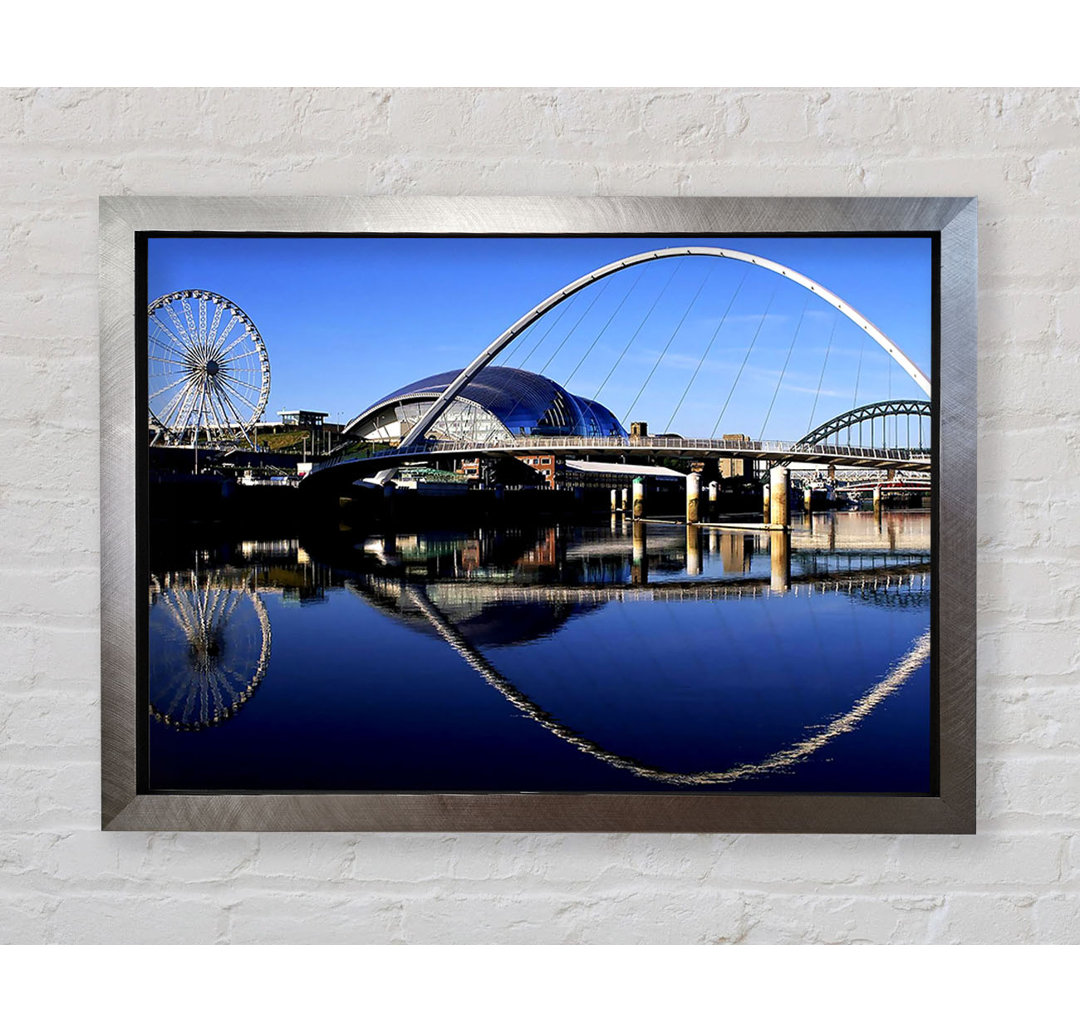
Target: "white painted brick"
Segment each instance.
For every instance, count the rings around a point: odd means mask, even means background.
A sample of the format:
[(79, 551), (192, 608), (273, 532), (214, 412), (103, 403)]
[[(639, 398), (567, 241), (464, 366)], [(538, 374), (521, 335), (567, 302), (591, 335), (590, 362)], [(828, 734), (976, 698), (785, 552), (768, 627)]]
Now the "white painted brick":
[[(932, 926), (944, 905), (942, 896), (933, 895), (840, 895), (810, 891), (791, 895), (771, 894), (751, 898), (748, 904), (748, 928), (738, 941), (750, 944), (816, 944), (873, 942), (878, 943), (933, 942)], [(866, 933), (870, 928), (874, 932), (869, 938)]]
[(223, 904), (211, 897), (179, 892), (174, 887), (163, 892), (155, 887), (145, 887), (137, 895), (129, 892), (77, 891), (61, 896), (47, 923), (48, 943), (147, 944), (218, 943), (227, 926), (227, 912)]
[(1034, 679), (1031, 690), (1016, 693), (1017, 698), (996, 698), (993, 707), (984, 707), (979, 719), (979, 741), (981, 747), (1004, 750), (1015, 747), (1062, 751), (1080, 750), (1080, 715), (1073, 703), (1075, 696), (1075, 687), (1044, 687)]
[(1039, 943), (1070, 944), (1080, 943), (1080, 893), (1051, 893), (1039, 897), (1034, 905), (1033, 912), (1033, 920), (1037, 939)]
[[(0, 940), (7, 942), (445, 942), (554, 943), (1075, 942), (1080, 938), (1080, 724), (1076, 708), (1080, 471), (1080, 201), (1080, 90), (731, 89), (192, 90), (0, 89), (0, 503), (0, 682)], [(979, 704), (979, 837), (560, 836), (103, 834), (99, 831), (98, 684), (97, 196), (125, 192), (155, 194), (445, 193), (980, 195)]]
[(1060, 877), (1062, 860), (1068, 841), (1066, 836), (1023, 834), (1010, 835), (988, 833), (971, 837), (897, 837), (888, 863), (878, 876), (882, 882), (890, 885), (895, 882), (905, 886), (916, 885), (927, 890), (946, 892), (960, 885), (972, 887), (1021, 887), (1031, 884), (1050, 884)]
[(240, 894), (227, 905), (227, 941), (240, 944), (302, 944), (399, 943), (410, 942), (401, 932), (404, 903), (397, 893), (366, 890), (348, 895), (335, 894), (328, 896), (313, 892), (268, 891), (264, 889), (254, 894)]
[(948, 896), (944, 910), (933, 927), (931, 942), (947, 944), (1019, 944), (1031, 941), (1036, 928), (1035, 909), (1036, 896), (1032, 894), (955, 893)]
[(57, 898), (51, 894), (18, 892), (11, 887), (5, 887), (5, 892), (0, 893), (0, 944), (37, 944), (53, 942), (50, 929), (51, 918), (59, 903)]

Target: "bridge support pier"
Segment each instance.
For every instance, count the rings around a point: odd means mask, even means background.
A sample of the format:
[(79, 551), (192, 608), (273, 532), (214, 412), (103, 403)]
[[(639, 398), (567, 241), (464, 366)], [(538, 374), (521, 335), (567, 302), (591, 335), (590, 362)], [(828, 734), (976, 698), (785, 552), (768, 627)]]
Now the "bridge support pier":
[(621, 510), (624, 514), (630, 512), (629, 493), (629, 489), (625, 487), (621, 489)]
[(775, 466), (770, 469), (770, 482), (769, 489), (770, 511), (769, 522), (774, 525), (781, 525), (786, 528), (790, 525), (789, 507), (790, 470), (785, 466)]
[(618, 512), (619, 504), (619, 489), (612, 489), (610, 493), (610, 510), (612, 514), (616, 514)]
[(716, 520), (718, 516), (718, 509), (717, 505), (718, 501), (719, 484), (716, 480), (709, 482), (708, 489), (708, 510), (707, 519), (712, 520)]
[(645, 484), (644, 479), (640, 477), (636, 477), (633, 481), (633, 507), (632, 516), (635, 521), (643, 519), (645, 515)]
[(770, 484), (763, 484), (763, 522), (768, 523), (770, 522), (771, 515), (770, 502)]
[(785, 530), (770, 532), (770, 588), (773, 592), (786, 593), (790, 587), (790, 533)]
[(687, 574), (691, 576), (697, 576), (701, 574), (703, 569), (702, 556), (702, 535), (701, 528), (695, 523), (688, 522), (686, 529), (686, 541), (687, 559), (686, 566)]
[(690, 473), (686, 479), (686, 521), (688, 525), (698, 523), (700, 516), (700, 494), (701, 482), (700, 475), (696, 473)]
[(632, 559), (631, 582), (636, 585), (648, 583), (647, 531), (647, 524), (637, 519), (632, 526)]
[(808, 487), (804, 489), (804, 495), (803, 499), (804, 503), (804, 512), (809, 516), (813, 511), (813, 489)]
[(875, 484), (873, 490), (873, 511), (876, 518), (880, 519), (881, 513), (882, 493), (880, 484)]

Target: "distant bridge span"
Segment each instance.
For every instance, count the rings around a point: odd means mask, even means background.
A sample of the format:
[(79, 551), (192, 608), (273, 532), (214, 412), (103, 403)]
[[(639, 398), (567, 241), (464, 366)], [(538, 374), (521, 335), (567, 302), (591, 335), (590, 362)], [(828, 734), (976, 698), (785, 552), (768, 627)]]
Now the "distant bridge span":
[(839, 415), (824, 423), (806, 434), (796, 444), (800, 446), (821, 444), (832, 437), (837, 437), (841, 431), (865, 422), (873, 423), (874, 420), (900, 416), (916, 416), (920, 418), (929, 418), (932, 414), (931, 401), (903, 399), (881, 401), (861, 406)]

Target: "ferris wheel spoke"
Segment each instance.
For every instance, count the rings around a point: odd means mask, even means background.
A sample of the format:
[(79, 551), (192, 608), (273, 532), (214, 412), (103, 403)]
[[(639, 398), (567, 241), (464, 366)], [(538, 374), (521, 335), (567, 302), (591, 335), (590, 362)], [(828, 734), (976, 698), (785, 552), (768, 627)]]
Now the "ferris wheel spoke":
[[(212, 703), (215, 705), (215, 711), (219, 713), (228, 709), (222, 694), (221, 688), (223, 683), (216, 671), (208, 681)], [(227, 685), (225, 687), (227, 692)]]
[(178, 410), (176, 421), (181, 430), (186, 430), (190, 423), (191, 418), (194, 414), (198, 403), (198, 397), (199, 391), (197, 383), (191, 382), (185, 390), (185, 401)]
[(246, 382), (230, 377), (220, 377), (218, 382), (220, 387), (231, 391), (238, 404), (242, 404), (245, 408), (255, 408), (260, 391), (259, 385)]
[(217, 631), (224, 631), (227, 622), (225, 618), (225, 613), (234, 594), (231, 588), (218, 593), (214, 601), (214, 607), (210, 618), (211, 626)]
[[(234, 374), (218, 371), (222, 381), (233, 385), (238, 389), (244, 389), (252, 392), (259, 393), (261, 385), (242, 379)], [(253, 373), (259, 372), (254, 370), (245, 371)]]
[(219, 631), (223, 631), (228, 623), (228, 614), (231, 610), (234, 598), (238, 594), (230, 589), (222, 593), (214, 612), (212, 619), (213, 626)]
[(189, 382), (182, 392), (178, 397), (175, 411), (169, 416), (169, 423), (173, 428), (182, 430), (186, 428), (191, 408), (194, 389), (194, 384)]
[(238, 591), (233, 593), (227, 612), (223, 616), (223, 626), (229, 622), (237, 608), (244, 594)]
[[(153, 337), (151, 341), (151, 353), (153, 353), (154, 347), (162, 349), (161, 351), (174, 356), (178, 359), (185, 362), (192, 362), (192, 357), (188, 349), (178, 350), (170, 345), (159, 337)], [(151, 354), (149, 358), (163, 360), (162, 356)]]
[(247, 396), (239, 389), (244, 389), (248, 392), (257, 393), (255, 386), (238, 381), (229, 374), (220, 375), (217, 381), (217, 386), (224, 391), (228, 391), (239, 403), (246, 407), (254, 406), (253, 399)]
[(224, 392), (222, 388), (227, 385), (218, 385), (215, 387), (223, 404), (232, 412), (236, 419), (239, 430), (245, 433), (251, 419), (245, 420), (236, 407)]
[(204, 381), (204, 410), (208, 412), (209, 418), (207, 429), (208, 434), (212, 423), (214, 429), (221, 429), (223, 426), (222, 418), (214, 403), (213, 379), (208, 377)]
[[(175, 343), (180, 350), (177, 354), (185, 355), (189, 353), (190, 349), (190, 343), (180, 339), (165, 325), (155, 313), (150, 316), (151, 320)], [(182, 329), (177, 322), (177, 329), (183, 334)], [(161, 341), (157, 341), (164, 347), (168, 347)]]
[[(180, 707), (181, 702), (190, 690), (190, 681), (184, 677), (184, 672), (181, 668), (177, 667), (165, 687), (166, 692), (176, 686), (175, 692), (163, 711), (168, 714), (175, 713)], [(163, 692), (158, 698), (162, 698), (166, 694)]]
[[(238, 355), (229, 356), (228, 361), (229, 365), (246, 357), (258, 355), (261, 353), (257, 348)], [(239, 343), (240, 339), (238, 339), (235, 343)]]
[(205, 430), (207, 442), (210, 440), (211, 421), (216, 421), (211, 400), (211, 379), (204, 375), (201, 385), (202, 395), (200, 400), (199, 425)]
[(190, 339), (197, 344), (201, 343), (189, 301), (186, 297), (181, 297), (181, 304)]
[(210, 438), (210, 427), (206, 419), (207, 405), (209, 398), (208, 380), (204, 377), (200, 385), (200, 395), (198, 413), (198, 419), (196, 425), (195, 434), (197, 436), (200, 429), (204, 431), (205, 439), (209, 444)]
[(178, 386), (188, 380), (188, 375), (186, 374), (172, 383), (163, 387), (148, 396), (150, 401), (162, 394)]
[(216, 352), (215, 357), (219, 362), (227, 357), (229, 353), (243, 342), (252, 336), (252, 328), (247, 328), (244, 333), (234, 339), (226, 345), (224, 343)]
[(226, 340), (233, 328), (240, 318), (239, 314), (233, 313), (232, 317), (224, 330), (218, 338), (212, 343), (211, 348), (213, 351), (217, 351), (222, 343)]
[(206, 318), (207, 308), (207, 298), (204, 296), (199, 298), (198, 336), (201, 344), (205, 346), (207, 342), (206, 338), (207, 322)]
[(164, 309), (167, 313), (177, 332), (183, 343), (181, 346), (190, 349), (195, 349), (197, 343), (192, 341), (171, 304), (164, 305)]
[(251, 398), (245, 398), (240, 389), (250, 392), (258, 393), (260, 389), (254, 384), (243, 381), (230, 374), (223, 374), (221, 377), (222, 386), (229, 388), (235, 396), (246, 405), (252, 405)]
[[(173, 398), (162, 407), (162, 412), (158, 419), (162, 424), (168, 426), (172, 424), (179, 412), (181, 404), (187, 393), (188, 387), (185, 387), (182, 391), (178, 392)], [(188, 383), (190, 387), (190, 378)]]
[[(234, 699), (244, 693), (248, 686), (248, 679), (234, 668), (226, 664), (221, 664), (219, 667), (223, 677), (230, 675), (233, 678), (225, 678), (230, 687), (230, 694)], [(237, 692), (236, 686), (240, 687)]]
[(164, 427), (168, 428), (173, 425), (176, 410), (180, 400), (183, 396), (183, 392), (179, 392), (176, 396), (167, 403), (160, 415), (151, 414), (153, 418)]
[(207, 333), (207, 342), (212, 343), (215, 339), (222, 315), (222, 313), (226, 310), (215, 301), (214, 316), (213, 314), (212, 321)]
[(215, 420), (220, 428), (225, 428), (229, 426), (231, 422), (228, 418), (228, 415), (220, 404), (215, 404), (215, 391), (216, 387), (211, 380), (211, 386), (212, 390), (209, 394), (209, 402)]
[(166, 606), (177, 625), (187, 638), (191, 638), (194, 634), (194, 624), (189, 620), (182, 601), (171, 593), (163, 597)]
[(208, 593), (206, 605), (205, 622), (206, 633), (208, 637), (215, 633), (219, 628), (217, 620), (217, 612), (222, 600), (228, 592), (216, 586)]
[(182, 367), (188, 370), (193, 369), (191, 361), (186, 359), (182, 360), (172, 359), (160, 356), (152, 356), (149, 361), (152, 363), (159, 363)]
[(227, 384), (215, 383), (214, 387), (217, 391), (221, 400), (226, 404), (236, 417), (240, 428), (246, 427), (246, 423), (228, 397), (223, 389), (228, 388)]

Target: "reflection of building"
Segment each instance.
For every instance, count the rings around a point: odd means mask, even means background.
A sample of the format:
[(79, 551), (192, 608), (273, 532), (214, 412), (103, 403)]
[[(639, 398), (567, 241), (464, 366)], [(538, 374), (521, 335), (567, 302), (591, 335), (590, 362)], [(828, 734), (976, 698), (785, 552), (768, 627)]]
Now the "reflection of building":
[[(516, 436), (625, 436), (625, 431), (611, 412), (600, 403), (571, 394), (551, 379), (519, 369), (487, 366), (478, 373), (428, 431), (429, 439), (478, 443), (506, 440)], [(462, 370), (453, 370), (416, 381), (383, 397), (346, 425), (346, 435), (365, 440), (396, 444), (402, 439)]]
[(542, 534), (536, 545), (525, 550), (516, 565), (518, 569), (526, 570), (533, 569), (555, 569), (559, 559), (559, 545), (557, 532), (555, 527), (549, 527)]
[(723, 571), (727, 573), (744, 573), (750, 570), (752, 557), (754, 553), (754, 540), (752, 536), (731, 533), (720, 536), (720, 552)]

